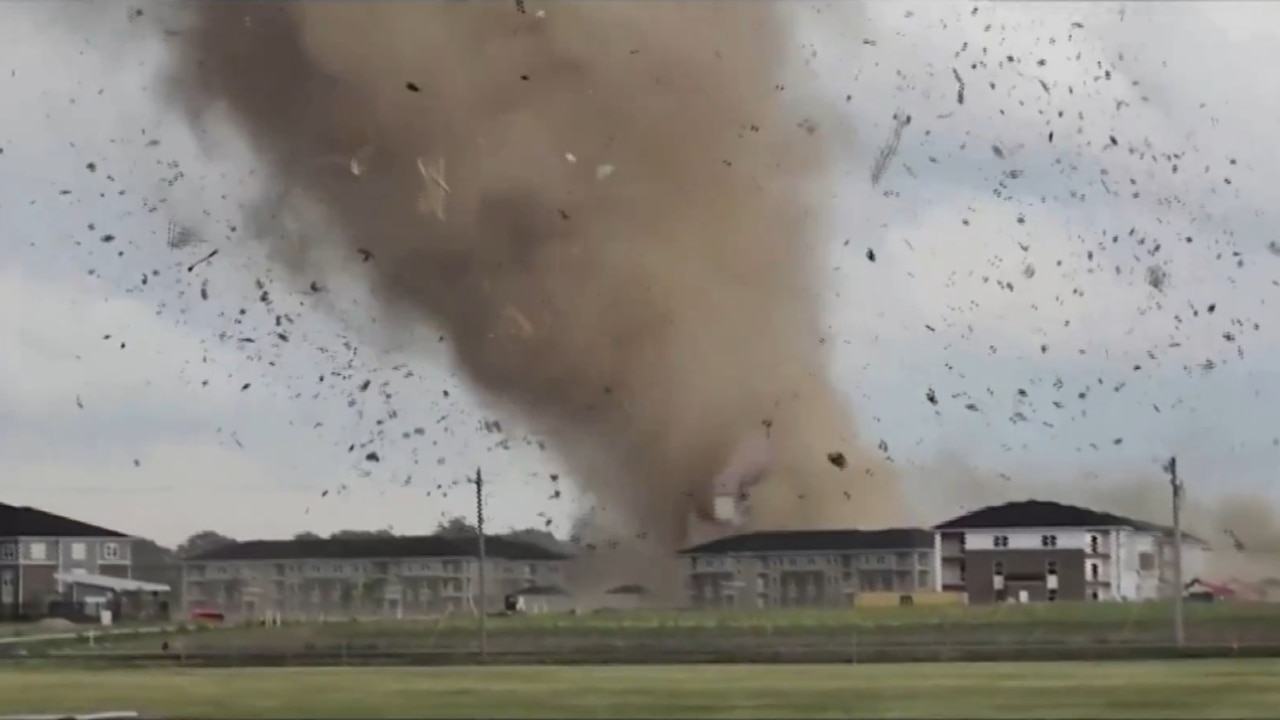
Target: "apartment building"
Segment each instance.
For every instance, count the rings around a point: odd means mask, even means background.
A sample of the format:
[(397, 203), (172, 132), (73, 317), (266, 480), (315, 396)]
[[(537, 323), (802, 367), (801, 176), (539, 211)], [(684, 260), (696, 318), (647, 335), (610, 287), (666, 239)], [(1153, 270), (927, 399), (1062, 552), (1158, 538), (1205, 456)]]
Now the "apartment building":
[[(102, 609), (113, 610), (116, 617), (143, 611), (141, 606), (122, 602), (123, 595), (168, 593), (168, 585), (132, 580), (131, 548), (134, 539), (124, 533), (36, 508), (0, 503), (0, 620), (32, 619), (52, 615), (74, 618), (97, 617)], [(149, 612), (162, 601), (146, 604)]]
[[(1148, 600), (1169, 596), (1178, 590), (1172, 574), (1176, 549), (1171, 527), (1072, 505), (1029, 499), (983, 508), (936, 525), (942, 589), (966, 592), (971, 604), (1006, 602)], [(1183, 533), (1181, 546), (1184, 577), (1193, 578), (1200, 572), (1208, 545), (1203, 539)]]
[(894, 593), (900, 595), (939, 590), (939, 566), (934, 533), (927, 529), (905, 528), (899, 529), (758, 532), (727, 537), (681, 551), (686, 566), (686, 585), (691, 603), (696, 607), (755, 608), (847, 606), (861, 593)]
[(277, 614), (288, 619), (348, 616), (402, 617), (485, 608), (488, 612), (502, 609), (504, 597), (529, 586), (558, 586), (568, 556), (531, 543), (493, 536), (485, 537), (485, 597), (480, 596), (480, 569), (478, 537), (418, 536), (295, 540), (256, 540), (223, 546), (186, 560), (183, 566), (183, 599), (188, 611), (200, 608), (219, 610), (229, 617), (254, 618)]

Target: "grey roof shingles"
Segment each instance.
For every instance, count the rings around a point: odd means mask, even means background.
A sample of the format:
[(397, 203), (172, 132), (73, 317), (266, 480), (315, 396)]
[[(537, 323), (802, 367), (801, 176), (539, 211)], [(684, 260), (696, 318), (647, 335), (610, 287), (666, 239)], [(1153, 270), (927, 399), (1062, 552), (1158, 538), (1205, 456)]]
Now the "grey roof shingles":
[[(1034, 500), (1023, 500), (985, 507), (938, 524), (935, 528), (941, 530), (1020, 528), (1103, 528), (1126, 527), (1149, 532), (1171, 533), (1172, 529), (1166, 526), (1120, 515), (1052, 501)], [(1204, 543), (1202, 539), (1184, 531), (1184, 538), (1189, 541)]]
[(685, 555), (733, 553), (751, 554), (758, 553), (796, 553), (915, 549), (931, 549), (934, 544), (933, 534), (929, 530), (917, 528), (895, 528), (874, 530), (765, 531), (731, 536), (687, 548), (680, 553)]
[[(478, 557), (479, 553), (476, 537), (422, 536), (289, 540), (254, 540), (225, 545), (191, 557), (187, 561), (244, 561), (374, 559)], [(534, 544), (498, 536), (486, 536), (486, 556), (495, 559), (523, 561), (562, 560), (568, 556)]]
[(123, 533), (31, 507), (15, 506), (0, 502), (0, 537), (42, 537), (46, 538), (77, 537), (126, 538), (130, 536)]

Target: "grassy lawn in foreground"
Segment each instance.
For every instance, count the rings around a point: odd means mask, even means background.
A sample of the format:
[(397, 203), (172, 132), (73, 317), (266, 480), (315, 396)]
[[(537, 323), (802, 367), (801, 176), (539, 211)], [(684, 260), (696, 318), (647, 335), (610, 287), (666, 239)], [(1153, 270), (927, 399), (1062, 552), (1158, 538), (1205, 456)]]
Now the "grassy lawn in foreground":
[(1122, 718), (1273, 717), (1280, 704), (1280, 661), (1220, 660), (1118, 663), (928, 664), (865, 666), (703, 666), (380, 669), (113, 670), (93, 671), (6, 669), (0, 673), (0, 693), (6, 712), (45, 713), (129, 709), (153, 716), (216, 717), (782, 717), (1001, 717)]

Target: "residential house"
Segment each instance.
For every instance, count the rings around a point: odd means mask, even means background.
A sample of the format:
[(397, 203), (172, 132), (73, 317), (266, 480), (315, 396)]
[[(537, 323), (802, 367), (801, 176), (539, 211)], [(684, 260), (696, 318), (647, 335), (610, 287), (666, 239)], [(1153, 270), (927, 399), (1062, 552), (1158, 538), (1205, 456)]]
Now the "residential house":
[(916, 528), (875, 530), (836, 530), (755, 532), (727, 537), (683, 550), (681, 554), (687, 561), (687, 586), (692, 604), (698, 607), (725, 607), (748, 608), (846, 606), (860, 593), (894, 593), (899, 595), (940, 590), (938, 560), (933, 532)]
[[(983, 508), (936, 525), (942, 588), (966, 591), (970, 602), (977, 604), (1008, 601), (1107, 600), (1144, 600), (1169, 597), (1178, 590), (1174, 578), (1175, 541), (1172, 528), (1136, 519), (1057, 502), (1027, 500)], [(1183, 533), (1181, 551), (1184, 577), (1191, 578), (1200, 573), (1207, 545), (1202, 539)]]
[(0, 619), (41, 618), (49, 614), (97, 616), (99, 609), (114, 609), (118, 618), (123, 608), (120, 599), (121, 594), (164, 593), (170, 588), (162, 584), (140, 582), (132, 579), (131, 548), (133, 538), (123, 533), (38, 509), (0, 503)]
[(504, 597), (528, 586), (557, 586), (568, 556), (532, 543), (495, 536), (485, 537), (484, 598), (480, 597), (480, 569), (478, 537), (427, 536), (275, 540), (257, 540), (226, 545), (185, 560), (183, 567), (183, 600), (188, 612), (200, 608), (217, 609), (229, 617), (254, 618), (277, 614), (283, 618), (349, 616), (403, 617), (482, 608), (489, 612), (502, 610)]

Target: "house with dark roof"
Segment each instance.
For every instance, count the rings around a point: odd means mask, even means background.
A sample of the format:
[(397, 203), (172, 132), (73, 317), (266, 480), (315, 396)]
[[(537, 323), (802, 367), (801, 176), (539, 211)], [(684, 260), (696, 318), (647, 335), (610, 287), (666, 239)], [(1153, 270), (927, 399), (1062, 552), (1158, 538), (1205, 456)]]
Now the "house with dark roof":
[(72, 605), (87, 613), (96, 613), (96, 606), (109, 607), (120, 592), (167, 591), (169, 587), (138, 582), (131, 579), (131, 537), (124, 533), (36, 508), (0, 503), (0, 618), (12, 619), (41, 617)]
[(1199, 572), (1207, 545), (1202, 539), (1183, 533), (1179, 546), (1170, 527), (1125, 516), (1057, 502), (1028, 500), (984, 507), (934, 526), (938, 536), (942, 588), (966, 591), (971, 603), (1077, 600), (1150, 600), (1168, 596), (1179, 591), (1173, 581), (1174, 558), (1180, 549), (1184, 577), (1193, 577)]
[(222, 546), (183, 561), (183, 598), (188, 610), (215, 609), (230, 617), (254, 618), (273, 617), (302, 618), (337, 617), (399, 617), (484, 608), (487, 612), (502, 609), (504, 596), (530, 586), (554, 586), (560, 582), (567, 555), (530, 542), (498, 536), (485, 537), (484, 594), (480, 595), (480, 551), (478, 537), (417, 536), (276, 540), (255, 540)]
[(680, 553), (686, 565), (686, 581), (693, 606), (750, 608), (848, 606), (857, 593), (893, 593), (901, 595), (940, 589), (934, 532), (917, 527), (874, 530), (832, 530), (756, 532), (731, 536), (687, 548)]

